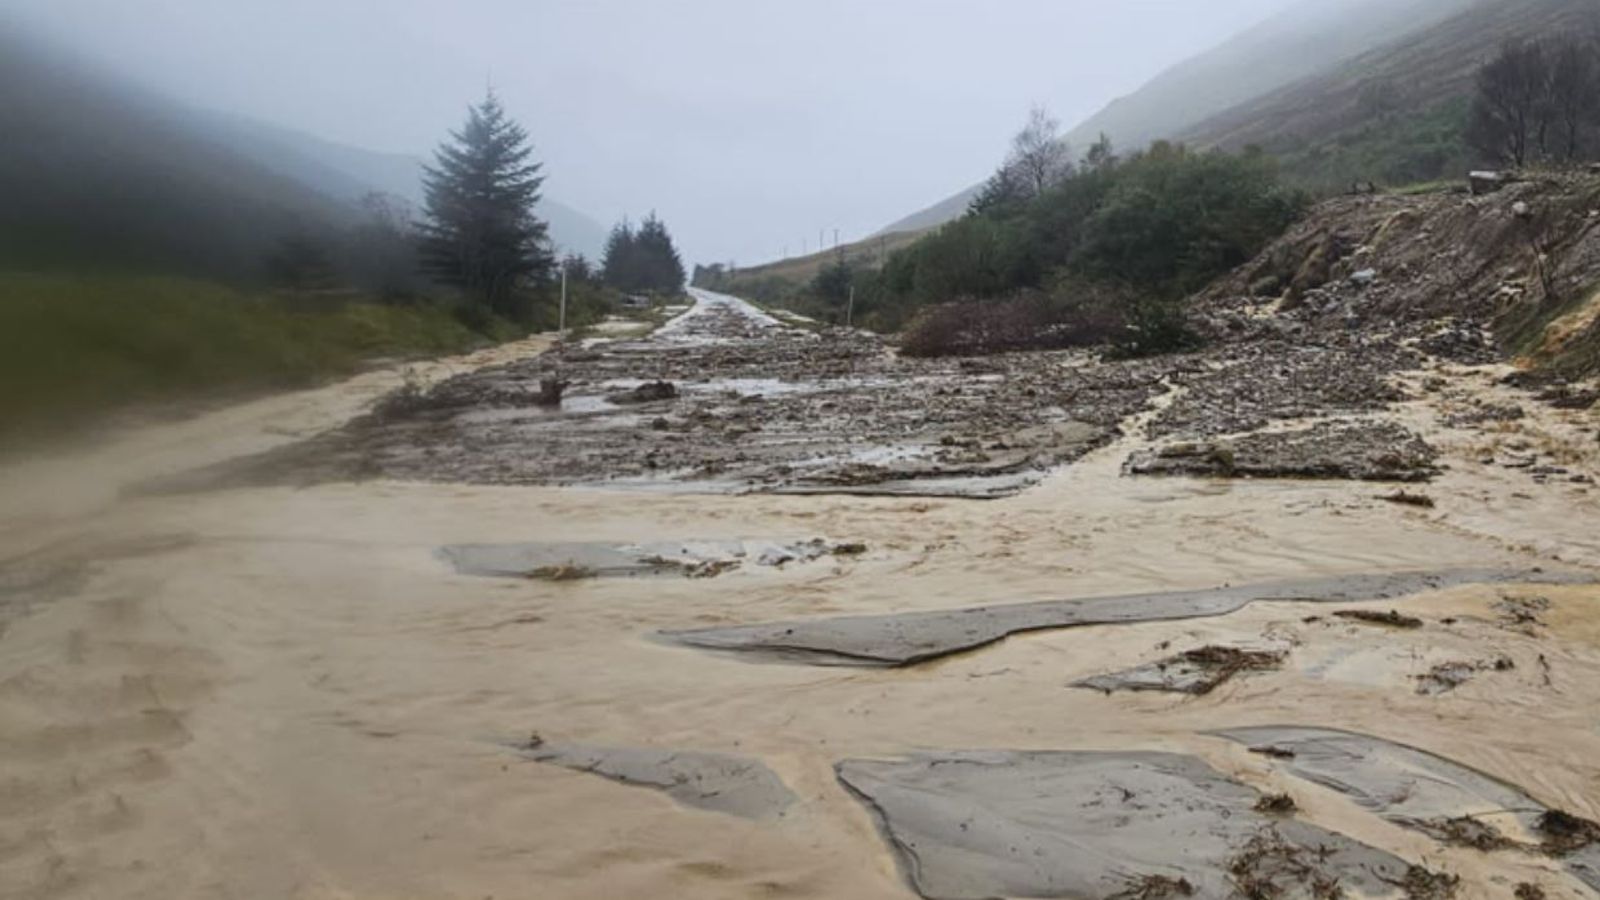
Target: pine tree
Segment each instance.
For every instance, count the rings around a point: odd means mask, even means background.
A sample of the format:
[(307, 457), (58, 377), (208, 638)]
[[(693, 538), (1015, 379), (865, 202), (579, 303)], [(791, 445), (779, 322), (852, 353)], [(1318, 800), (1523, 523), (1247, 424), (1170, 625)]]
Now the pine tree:
[(524, 288), (547, 280), (555, 262), (548, 244), (548, 225), (533, 214), (542, 186), (541, 164), (530, 162), (532, 151), (525, 129), (508, 117), (492, 90), (481, 104), (471, 108), (465, 126), (437, 149), (434, 165), (424, 168), (425, 220), (423, 228), (423, 264), (432, 276), (445, 283), (459, 286), (494, 313), (518, 320), (528, 317)]
[(666, 227), (655, 214), (651, 213), (636, 231), (625, 221), (614, 227), (608, 240), (602, 265), (603, 277), (607, 285), (625, 292), (640, 292), (651, 291), (671, 295), (682, 290), (686, 274), (681, 258)]
[(637, 238), (642, 280), (644, 289), (665, 293), (676, 293), (682, 290), (685, 277), (684, 267), (669, 232), (653, 211), (641, 225)]
[(630, 225), (625, 220), (613, 227), (607, 241), (602, 260), (602, 276), (605, 283), (612, 287), (625, 292), (636, 290), (635, 279), (635, 237)]

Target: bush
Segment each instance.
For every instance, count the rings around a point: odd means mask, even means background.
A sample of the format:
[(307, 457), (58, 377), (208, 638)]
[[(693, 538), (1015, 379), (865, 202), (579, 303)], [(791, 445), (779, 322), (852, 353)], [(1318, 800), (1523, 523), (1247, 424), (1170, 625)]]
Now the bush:
[(957, 220), (890, 257), (868, 302), (870, 323), (881, 326), (913, 321), (906, 339), (912, 352), (961, 353), (1108, 343), (1123, 353), (1146, 354), (1190, 347), (1195, 342), (1183, 322), (1182, 298), (1250, 259), (1301, 215), (1307, 198), (1279, 185), (1275, 163), (1261, 154), (1194, 153), (1179, 145), (1159, 143), (1125, 160), (1086, 168), (1025, 203), (1007, 204)]

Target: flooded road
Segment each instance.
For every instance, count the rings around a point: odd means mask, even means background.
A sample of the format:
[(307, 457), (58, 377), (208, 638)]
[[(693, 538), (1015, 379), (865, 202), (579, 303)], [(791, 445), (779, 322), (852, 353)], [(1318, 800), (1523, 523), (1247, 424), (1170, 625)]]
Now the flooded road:
[[(1159, 378), (1128, 379), (1128, 418), (1062, 468), (1029, 469), (1034, 487), (996, 499), (627, 489), (624, 484), (331, 477), (158, 493), (127, 489), (264, 452), (306, 464), (304, 450), (402, 380), (393, 372), (108, 438), (99, 448), (11, 468), (0, 481), (0, 897), (892, 898), (1041, 893), (1027, 878), (1060, 874), (996, 864), (1006, 847), (964, 846), (983, 865), (921, 874), (887, 834), (960, 842), (967, 831), (918, 810), (968, 809), (1014, 824), (1033, 820), (1001, 787), (972, 779), (943, 782), (918, 806), (921, 755), (1015, 762), (1054, 784), (1149, 783), (1124, 772), (1129, 758), (1164, 772), (1160, 796), (1232, 810), (1241, 789), (1292, 797), (1296, 826), (1348, 839), (1352, 863), (1383, 874), (1415, 866), (1460, 877), (1458, 897), (1501, 898), (1528, 882), (1552, 897), (1588, 897), (1576, 856), (1456, 846), (1391, 818), (1228, 735), (1285, 727), (1337, 729), (1414, 747), (1517, 787), (1532, 803), (1600, 819), (1600, 589), (1588, 584), (1462, 582), (1378, 599), (1313, 604), (1275, 595), (1215, 616), (1023, 632), (966, 652), (898, 668), (845, 668), (746, 658), (663, 641), (661, 633), (1402, 572), (1474, 569), (1600, 573), (1600, 501), (1584, 482), (1535, 476), (1509, 458), (1560, 454), (1571, 473), (1597, 472), (1593, 415), (1528, 405), (1527, 418), (1494, 432), (1445, 424), (1464, 407), (1508, 399), (1493, 370), (1437, 366), (1404, 378), (1440, 381), (1387, 412), (1438, 447), (1442, 474), (1426, 488), (1432, 508), (1383, 501), (1390, 488), (1363, 482), (1123, 477), (1165, 390)], [(748, 347), (827, 345), (737, 301), (701, 294), (694, 310), (649, 339), (663, 346), (748, 355), (744, 377), (794, 383)], [(1217, 644), (1281, 654), (1277, 666), (1238, 673), (1204, 694), (1086, 689), (1075, 684)], [(605, 576), (584, 553), (656, 555), (687, 546), (716, 572)], [(539, 371), (537, 340), (433, 367), (425, 379), (497, 365), (521, 380)], [(463, 571), (446, 548), (544, 548), (524, 572)], [(987, 391), (1037, 389), (1071, 358), (1012, 360)], [(1443, 816), (1487, 815), (1499, 794), (1456, 792), (1429, 809)], [(733, 774), (744, 781), (735, 808), (681, 787)], [(1399, 610), (1421, 625), (1394, 629), (1333, 613)], [(1147, 854), (1103, 876), (1133, 881), (1165, 863)], [(1427, 678), (1457, 662), (1466, 676), (1443, 692)], [(1350, 877), (1349, 894), (1383, 893), (1386, 881)], [(661, 791), (649, 786), (664, 757), (680, 757)], [(553, 447), (513, 432), (526, 457)], [(784, 402), (760, 382), (738, 392)]]

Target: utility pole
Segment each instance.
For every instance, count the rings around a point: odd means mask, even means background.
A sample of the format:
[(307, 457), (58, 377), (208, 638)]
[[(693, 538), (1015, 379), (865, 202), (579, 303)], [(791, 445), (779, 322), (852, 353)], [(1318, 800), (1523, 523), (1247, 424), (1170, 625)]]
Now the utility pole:
[(840, 233), (838, 228), (834, 228), (834, 246), (837, 247), (839, 246), (839, 235)]
[(563, 264), (562, 272), (560, 306), (559, 313), (558, 336), (558, 340), (565, 336), (565, 322), (568, 292), (568, 273), (566, 268)]
[(819, 253), (825, 249), (825, 229), (819, 227), (819, 242), (818, 240)]
[(853, 310), (855, 291), (854, 285), (852, 284), (849, 291), (849, 296), (847, 308), (847, 327), (853, 327)]

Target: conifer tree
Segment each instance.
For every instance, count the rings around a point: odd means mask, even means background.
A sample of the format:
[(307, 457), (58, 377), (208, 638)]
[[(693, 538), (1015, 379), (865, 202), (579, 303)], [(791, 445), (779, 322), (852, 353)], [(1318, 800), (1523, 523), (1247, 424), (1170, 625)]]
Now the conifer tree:
[(434, 165), (424, 168), (425, 218), (423, 226), (423, 265), (437, 280), (460, 287), (494, 314), (520, 320), (528, 318), (527, 289), (547, 279), (554, 265), (545, 223), (534, 214), (544, 179), (538, 163), (531, 162), (532, 150), (525, 129), (509, 118), (492, 90), (480, 104), (470, 108), (467, 123), (436, 151)]

